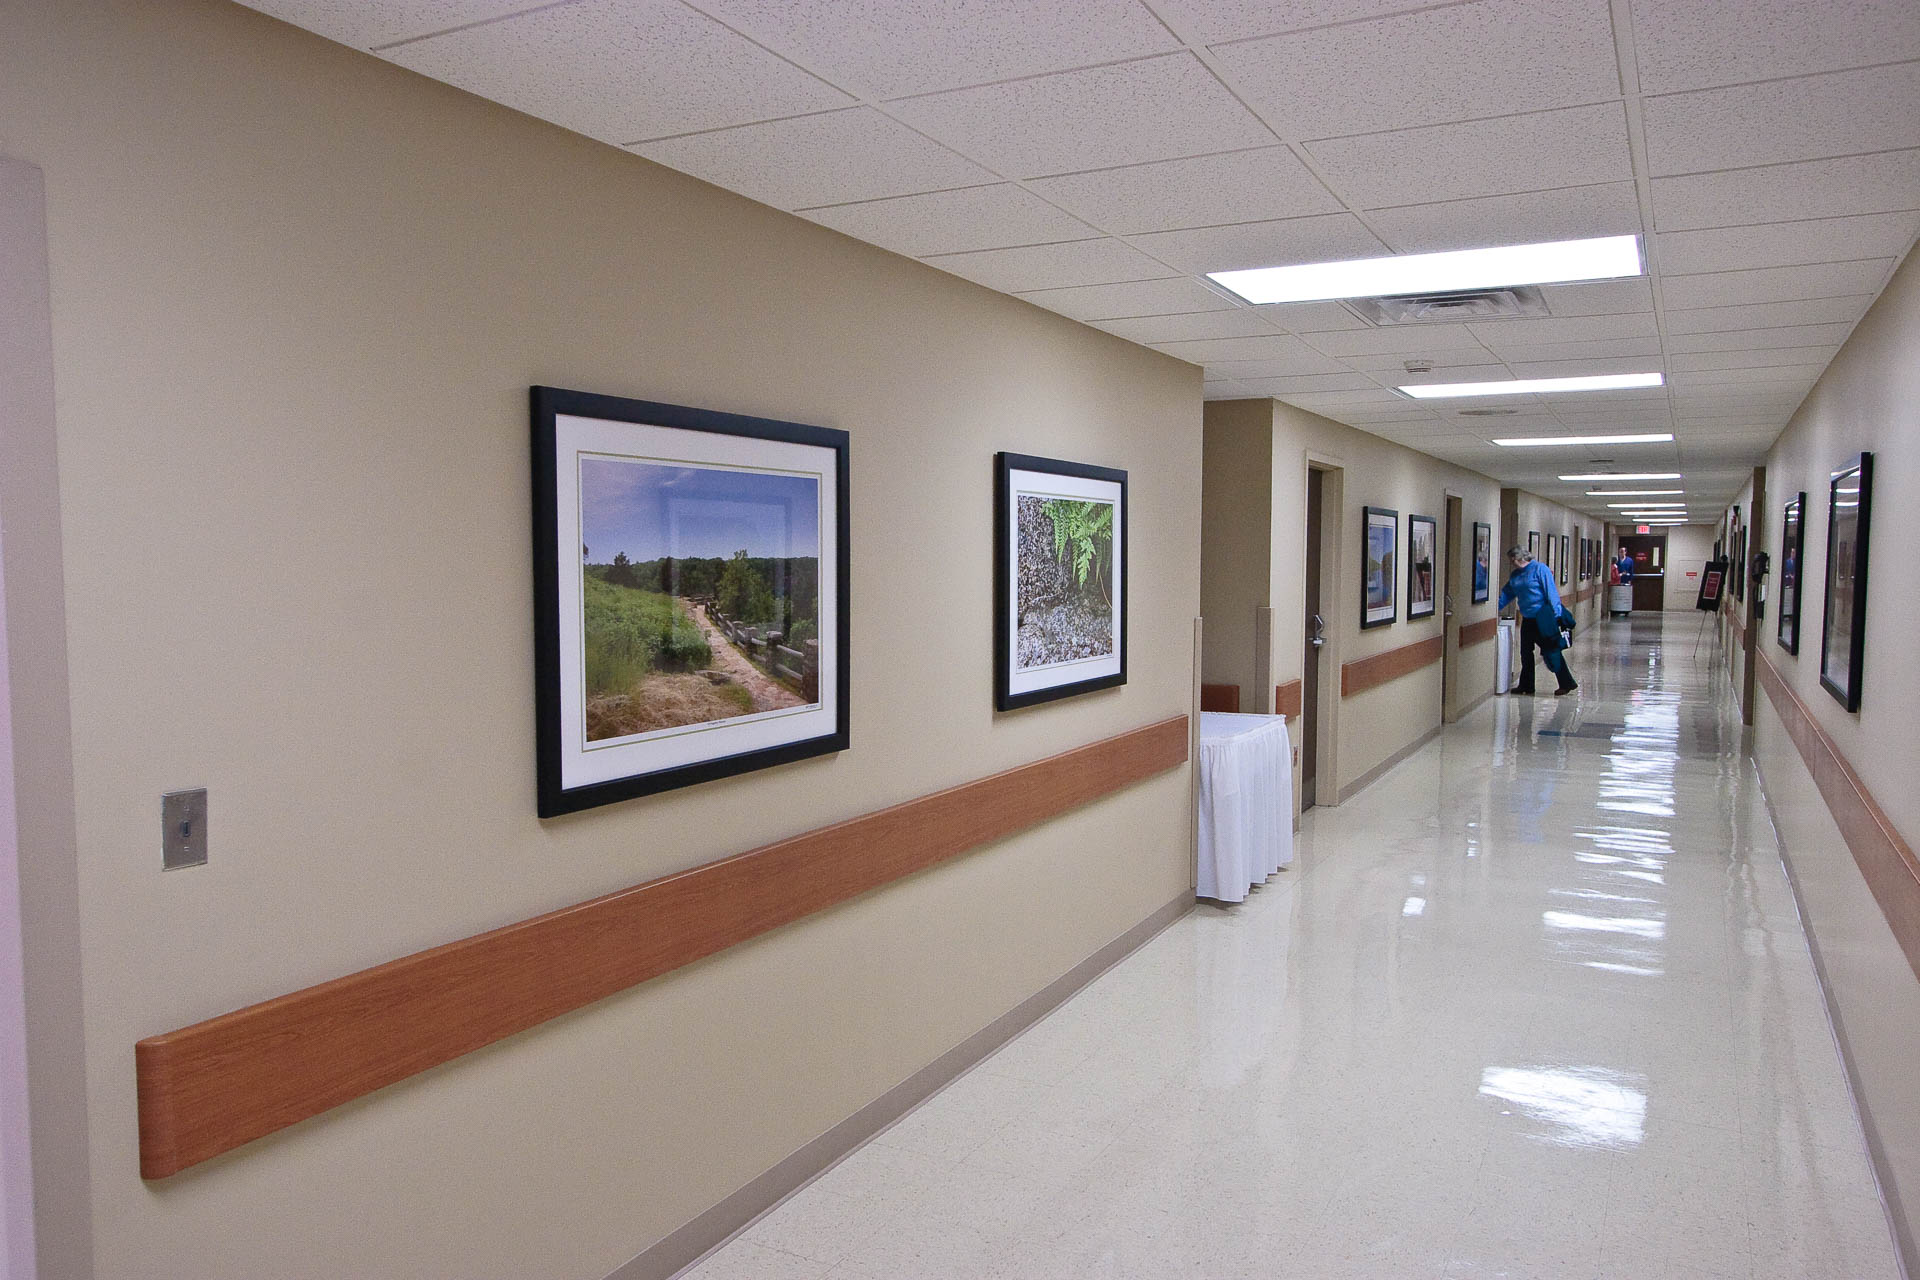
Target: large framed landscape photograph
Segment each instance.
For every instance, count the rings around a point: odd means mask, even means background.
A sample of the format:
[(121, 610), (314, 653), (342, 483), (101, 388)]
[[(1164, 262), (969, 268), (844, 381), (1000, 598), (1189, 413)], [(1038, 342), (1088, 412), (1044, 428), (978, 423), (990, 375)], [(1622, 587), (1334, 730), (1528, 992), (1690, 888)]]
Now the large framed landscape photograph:
[(1405, 617), (1410, 620), (1432, 616), (1436, 610), (1436, 574), (1438, 558), (1437, 521), (1435, 517), (1412, 515), (1408, 521), (1408, 586)]
[(845, 432), (799, 424), (537, 386), (532, 393), (538, 812), (543, 818), (844, 749), (848, 746), (848, 438)]
[(1370, 507), (1364, 508), (1363, 531), (1362, 629), (1392, 624), (1397, 618), (1396, 586), (1398, 527), (1398, 510)]
[(1857, 712), (1861, 704), (1867, 596), (1868, 547), (1872, 489), (1873, 454), (1863, 452), (1830, 475), (1820, 683), (1849, 712)]
[(1127, 473), (1122, 470), (1013, 453), (996, 454), (995, 509), (995, 707), (1005, 711), (1126, 684), (1127, 578)]

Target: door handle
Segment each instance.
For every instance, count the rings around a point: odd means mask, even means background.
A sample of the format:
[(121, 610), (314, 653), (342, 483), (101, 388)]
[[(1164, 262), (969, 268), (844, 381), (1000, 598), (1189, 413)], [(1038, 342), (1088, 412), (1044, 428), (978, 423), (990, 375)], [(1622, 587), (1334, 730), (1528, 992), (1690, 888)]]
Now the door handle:
[(1325, 643), (1324, 630), (1324, 620), (1319, 614), (1310, 615), (1311, 630), (1307, 638), (1308, 644), (1315, 649), (1323, 647)]

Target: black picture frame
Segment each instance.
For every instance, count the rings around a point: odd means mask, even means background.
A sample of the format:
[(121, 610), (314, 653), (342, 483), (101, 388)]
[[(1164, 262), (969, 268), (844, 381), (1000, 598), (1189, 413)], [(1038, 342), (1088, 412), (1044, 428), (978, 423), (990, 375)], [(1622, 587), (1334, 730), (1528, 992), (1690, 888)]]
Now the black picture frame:
[(1485, 522), (1473, 522), (1473, 574), (1471, 594), (1471, 603), (1483, 603), (1490, 599), (1492, 567), (1491, 552), (1491, 525)]
[[(1437, 517), (1409, 515), (1408, 522), (1406, 617), (1409, 621), (1434, 616), (1437, 607), (1440, 549)], [(1425, 547), (1421, 546), (1424, 533)]]
[(1563, 533), (1560, 537), (1560, 559), (1561, 585), (1571, 585), (1575, 580), (1575, 572), (1571, 555), (1571, 542), (1570, 535)]
[(1527, 549), (1530, 557), (1536, 560), (1540, 559), (1541, 551), (1540, 547), (1541, 535), (1538, 531), (1529, 531)]
[[(994, 696), (996, 709), (1005, 712), (1122, 685), (1127, 683), (1128, 553), (1128, 474), (1123, 470), (1003, 451), (995, 459), (994, 592)], [(1059, 521), (1071, 519), (1080, 531), (1062, 531)], [(1036, 615), (1043, 605), (1055, 621), (1045, 622)]]
[(1806, 494), (1803, 490), (1782, 506), (1782, 543), (1776, 595), (1776, 641), (1780, 647), (1797, 656), (1799, 650), (1801, 613), (1803, 604), (1802, 582), (1806, 507)]
[(1868, 579), (1873, 453), (1863, 451), (1829, 476), (1826, 560), (1822, 621), (1821, 685), (1850, 713), (1859, 711), (1862, 697)]
[(1363, 509), (1363, 534), (1360, 559), (1361, 577), (1361, 626), (1363, 630), (1393, 624), (1397, 619), (1397, 569), (1399, 518), (1397, 510), (1368, 506)]
[[(847, 749), (850, 742), (850, 436), (836, 429), (544, 386), (530, 388), (533, 521), (537, 811), (548, 818)], [(737, 541), (770, 554), (735, 556), (721, 548)], [(603, 564), (593, 562), (594, 540), (619, 550)], [(747, 562), (722, 588), (734, 559)]]
[(1745, 584), (1747, 557), (1747, 530), (1741, 519), (1740, 508), (1736, 505), (1733, 509), (1733, 524), (1729, 548), (1733, 569), (1730, 585), (1734, 601), (1744, 603), (1746, 594)]

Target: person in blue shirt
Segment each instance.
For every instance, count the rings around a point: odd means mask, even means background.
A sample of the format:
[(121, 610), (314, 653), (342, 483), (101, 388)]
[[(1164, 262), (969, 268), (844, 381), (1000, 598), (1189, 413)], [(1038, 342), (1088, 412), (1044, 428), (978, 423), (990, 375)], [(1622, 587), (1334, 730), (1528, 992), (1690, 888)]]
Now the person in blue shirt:
[(1535, 672), (1534, 649), (1538, 647), (1545, 665), (1557, 678), (1556, 696), (1565, 696), (1579, 688), (1566, 665), (1561, 637), (1560, 618), (1563, 606), (1552, 574), (1523, 549), (1514, 546), (1506, 553), (1512, 571), (1499, 596), (1499, 607), (1503, 612), (1509, 604), (1516, 605), (1521, 624), (1521, 678), (1515, 693), (1529, 695), (1535, 694)]
[(1615, 565), (1618, 575), (1619, 583), (1623, 585), (1633, 582), (1635, 562), (1628, 548), (1623, 545), (1619, 559)]

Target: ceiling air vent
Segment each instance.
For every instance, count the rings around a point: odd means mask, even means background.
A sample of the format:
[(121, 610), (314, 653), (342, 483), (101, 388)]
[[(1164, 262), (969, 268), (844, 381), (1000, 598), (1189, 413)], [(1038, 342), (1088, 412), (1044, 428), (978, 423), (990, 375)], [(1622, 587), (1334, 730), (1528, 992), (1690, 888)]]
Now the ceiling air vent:
[(1545, 316), (1550, 314), (1538, 288), (1530, 285), (1503, 288), (1405, 295), (1347, 300), (1346, 305), (1366, 320), (1381, 326)]

